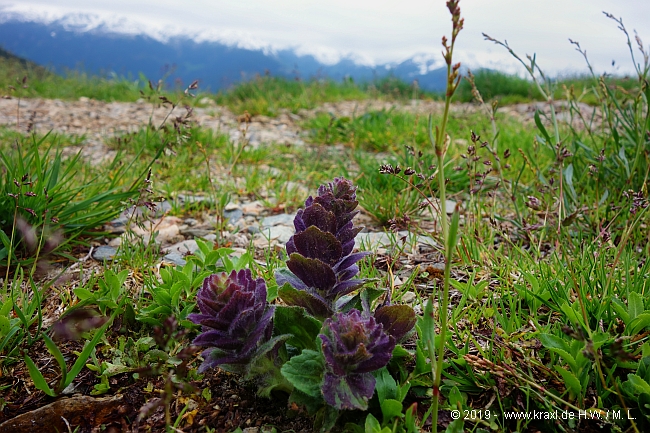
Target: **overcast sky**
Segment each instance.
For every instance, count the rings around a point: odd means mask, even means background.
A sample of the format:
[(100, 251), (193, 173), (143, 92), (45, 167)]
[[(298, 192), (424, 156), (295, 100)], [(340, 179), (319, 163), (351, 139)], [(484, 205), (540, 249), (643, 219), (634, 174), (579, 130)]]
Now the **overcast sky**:
[[(248, 0), (244, 1), (224, 0), (35, 0), (0, 0), (0, 18), (19, 13), (33, 19), (50, 22), (68, 15), (68, 21), (89, 29), (103, 23), (110, 29), (130, 33), (145, 32), (159, 40), (178, 35), (187, 35), (199, 40), (215, 40), (243, 47), (273, 49), (294, 48), (301, 54), (315, 54), (320, 61), (330, 63), (349, 55), (362, 64), (377, 64), (402, 61), (419, 54), (421, 58), (433, 58), (441, 67), (440, 42), (442, 35), (449, 35), (451, 26), (444, 0)], [(597, 72), (630, 73), (633, 69), (625, 37), (614, 22), (603, 15), (604, 10), (622, 19), (631, 36), (637, 62), (642, 60), (633, 37), (636, 28), (647, 50), (650, 43), (650, 0), (460, 0), (462, 15), (465, 19), (465, 28), (459, 36), (456, 59), (473, 68), (492, 67), (512, 72), (522, 70), (505, 49), (483, 39), (482, 32), (500, 40), (507, 40), (511, 47), (524, 58), (526, 54), (536, 54), (539, 65), (551, 75), (586, 71), (585, 62), (569, 43), (569, 38), (580, 42)]]

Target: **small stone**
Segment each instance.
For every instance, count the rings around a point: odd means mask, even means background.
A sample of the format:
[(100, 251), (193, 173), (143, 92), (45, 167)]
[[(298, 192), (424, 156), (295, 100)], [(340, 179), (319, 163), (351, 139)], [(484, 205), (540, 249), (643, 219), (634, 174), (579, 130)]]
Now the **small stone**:
[(185, 235), (189, 235), (193, 237), (203, 237), (210, 234), (214, 232), (214, 230), (210, 230), (198, 228), (189, 228), (181, 232)]
[(175, 224), (170, 226), (162, 228), (157, 229), (156, 232), (155, 242), (158, 244), (169, 244), (178, 241), (180, 236), (181, 240), (183, 235), (180, 235), (180, 229), (178, 225)]
[(242, 206), (242, 210), (244, 214), (244, 215), (248, 215), (257, 216), (263, 211), (265, 207), (264, 206), (259, 200), (257, 200), (250, 203), (248, 203)]
[(188, 204), (205, 202), (209, 202), (211, 203), (213, 201), (211, 197), (207, 196), (203, 196), (193, 195), (181, 193), (177, 194), (177, 199), (181, 201), (184, 204)]
[(238, 203), (229, 202), (225, 207), (224, 210), (227, 211), (233, 211), (237, 209), (241, 209)]
[(92, 255), (93, 259), (99, 261), (103, 261), (112, 260), (117, 252), (117, 248), (110, 246), (101, 246), (94, 249)]
[(234, 234), (230, 234), (227, 239), (231, 243), (233, 247), (247, 247), (249, 244), (249, 239), (245, 234), (241, 233), (238, 233)]
[(406, 291), (408, 292), (403, 293), (400, 299), (401, 302), (407, 304), (411, 304), (415, 302), (417, 298), (417, 297), (415, 293), (411, 291)]
[(74, 383), (70, 383), (61, 393), (63, 395), (71, 395), (76, 393), (77, 392), (77, 388), (75, 384)]
[(439, 247), (440, 245), (430, 236), (423, 235), (419, 235), (417, 238), (417, 242), (420, 244), (427, 245), (433, 247)]
[(233, 225), (242, 218), (244, 214), (242, 210), (240, 209), (235, 209), (231, 211), (225, 211), (224, 213), (224, 217), (227, 221), (227, 223), (233, 224)]
[(260, 222), (261, 227), (266, 228), (274, 226), (281, 225), (293, 227), (293, 221), (295, 217), (295, 214), (279, 214), (262, 218)]
[(196, 241), (192, 239), (193, 240), (186, 240), (175, 244), (169, 247), (163, 249), (163, 252), (167, 253), (171, 253), (173, 252), (181, 254), (189, 254), (193, 253), (199, 249)]
[(260, 233), (260, 230), (258, 226), (252, 225), (250, 226), (248, 226), (247, 229), (246, 229), (249, 234), (255, 234)]
[(300, 193), (300, 195), (304, 196), (308, 196), (309, 194), (309, 190), (305, 185), (295, 182), (291, 181), (287, 181), (289, 182), (286, 182), (286, 188), (287, 192), (295, 192), (293, 191)]
[(217, 237), (216, 233), (212, 233), (202, 237), (203, 240), (211, 242), (215, 242)]
[(294, 228), (281, 225), (277, 226), (274, 226), (260, 231), (260, 233), (256, 234), (253, 242), (256, 247), (261, 248), (265, 248), (276, 243), (286, 244), (291, 237), (295, 232)]
[(172, 205), (169, 201), (165, 200), (161, 202), (156, 202), (154, 203), (156, 206), (154, 215), (157, 217), (161, 217), (163, 215), (167, 213), (172, 210)]
[(181, 266), (185, 266), (186, 262), (182, 255), (176, 252), (171, 252), (163, 257), (162, 261), (165, 263), (169, 263), (175, 265)]
[(187, 218), (183, 220), (184, 224), (188, 225), (189, 226), (194, 226), (198, 224), (199, 222), (199, 221), (193, 218)]
[(203, 105), (209, 105), (213, 106), (217, 104), (215, 102), (213, 99), (206, 97), (202, 97), (198, 102)]
[(360, 248), (363, 246), (366, 250), (370, 250), (381, 246), (386, 247), (391, 245), (391, 239), (386, 233), (382, 232), (371, 232), (367, 233), (359, 233), (355, 239), (355, 248)]

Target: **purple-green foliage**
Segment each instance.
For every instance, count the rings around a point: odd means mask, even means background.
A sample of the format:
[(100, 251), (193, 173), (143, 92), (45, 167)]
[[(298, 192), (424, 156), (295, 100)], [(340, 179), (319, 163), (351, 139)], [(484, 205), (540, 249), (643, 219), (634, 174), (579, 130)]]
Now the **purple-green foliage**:
[(209, 368), (226, 364), (235, 367), (234, 370), (243, 370), (252, 360), (260, 346), (270, 340), (272, 336), (274, 307), (267, 304), (266, 297), (267, 293), (265, 281), (261, 278), (254, 280), (249, 269), (245, 269), (238, 272), (213, 274), (205, 279), (202, 287), (197, 294), (197, 303), (201, 314), (192, 314), (188, 316), (189, 320), (202, 326), (202, 333), (197, 336), (193, 342), (194, 345), (208, 347), (202, 354), (204, 361), (199, 370), (204, 371)]
[(354, 309), (346, 313), (338, 313), (326, 320), (319, 336), (322, 341), (322, 352), (326, 361), (324, 379), (322, 387), (323, 396), (326, 402), (337, 409), (367, 409), (368, 401), (373, 395), (375, 387), (375, 379), (371, 372), (384, 367), (392, 357), (392, 352), (396, 344), (396, 338), (384, 331), (382, 324), (378, 323), (373, 316), (364, 317), (358, 310)]
[(357, 262), (369, 253), (352, 253), (355, 237), (362, 228), (353, 226), (352, 218), (357, 214), (356, 188), (348, 179), (336, 178), (333, 182), (320, 186), (316, 197), (309, 197), (305, 203), (305, 208), (298, 211), (294, 221), (296, 232), (287, 243), (286, 247), (289, 258), (287, 265), (290, 272), (280, 271), (275, 275), (279, 286), (289, 283), (292, 288), (280, 289), (280, 296), (287, 304), (304, 307), (313, 316), (321, 318), (330, 317), (336, 310), (335, 303), (340, 297), (348, 294), (364, 284), (364, 280), (354, 278), (359, 272)]

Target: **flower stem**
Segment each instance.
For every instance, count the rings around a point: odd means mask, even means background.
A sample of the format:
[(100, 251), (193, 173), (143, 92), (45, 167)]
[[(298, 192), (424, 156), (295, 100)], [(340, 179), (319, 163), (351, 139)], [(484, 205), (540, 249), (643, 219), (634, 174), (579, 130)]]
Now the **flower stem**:
[[(449, 299), (449, 284), (451, 263), (455, 246), (455, 240), (451, 240), (449, 224), (447, 217), (446, 194), (446, 180), (444, 170), (444, 161), (451, 140), (446, 133), (446, 129), (449, 116), (449, 111), (451, 100), (459, 82), (459, 73), (460, 63), (452, 64), (453, 51), (456, 38), (463, 26), (463, 20), (460, 16), (460, 9), (457, 1), (451, 0), (447, 2), (447, 6), (452, 16), (452, 34), (450, 43), (443, 36), (444, 55), (447, 66), (447, 84), (445, 96), (445, 102), (442, 120), (440, 126), (436, 128), (435, 140), (433, 135), (432, 117), (429, 118), (429, 135), (437, 156), (439, 205), (445, 261), (444, 276), (442, 292), (439, 296), (440, 337), (437, 356), (431, 352), (431, 359), (433, 378), (432, 413), (432, 431), (437, 433), (438, 411), (440, 399), (440, 389), (444, 359), (444, 354), (446, 342)], [(453, 237), (456, 237), (457, 218), (455, 218), (454, 233)], [(433, 306), (433, 294), (428, 301)], [(435, 343), (429, 342), (430, 352)], [(435, 335), (433, 331), (428, 335)]]

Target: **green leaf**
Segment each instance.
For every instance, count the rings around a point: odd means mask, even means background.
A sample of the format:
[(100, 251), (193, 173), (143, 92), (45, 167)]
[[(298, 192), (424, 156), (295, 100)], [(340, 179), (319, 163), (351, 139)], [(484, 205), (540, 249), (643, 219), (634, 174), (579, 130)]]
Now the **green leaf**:
[(319, 299), (304, 290), (298, 290), (286, 283), (278, 291), (279, 297), (287, 304), (293, 306), (297, 306), (305, 308), (310, 314), (317, 318), (324, 319), (331, 316), (332, 312), (329, 306)]
[(204, 261), (204, 266), (214, 266), (217, 262), (222, 256), (222, 254), (220, 250), (213, 250), (206, 254)]
[[(618, 155), (621, 160), (622, 161), (628, 178), (630, 177), (630, 171), (629, 162), (626, 156), (625, 150), (625, 146), (621, 146), (619, 150)], [(613, 132), (617, 135), (617, 133), (614, 128)]]
[(371, 287), (369, 287), (361, 292), (351, 296), (350, 295), (342, 297), (337, 300), (335, 309), (340, 312), (347, 312), (354, 308), (360, 311), (363, 310), (361, 299), (361, 293), (368, 297), (368, 301), (370, 305), (383, 294), (387, 291), (384, 289), (378, 289)]
[(26, 355), (24, 358), (24, 360), (28, 368), (29, 374), (33, 381), (36, 388), (42, 391), (46, 394), (50, 396), (55, 397), (56, 393), (50, 388), (45, 379), (35, 364), (30, 357)]
[(94, 299), (95, 295), (96, 294), (94, 294), (88, 290), (83, 288), (77, 288), (72, 290), (74, 293), (81, 301), (89, 299)]
[(455, 208), (452, 216), (451, 223), (449, 229), (449, 235), (447, 249), (447, 260), (450, 264), (457, 242), (458, 238), (457, 236), (459, 223), (459, 213)]
[(315, 351), (306, 349), (302, 351), (301, 355), (295, 356), (288, 362), (282, 366), (281, 373), (295, 388), (311, 397), (317, 397), (321, 396), (321, 388), (323, 379), (324, 361), (321, 354)]
[(636, 292), (630, 292), (628, 300), (628, 311), (630, 319), (635, 319), (639, 315), (645, 311), (643, 296)]
[(561, 375), (568, 390), (575, 396), (579, 396), (581, 392), (582, 387), (577, 377), (572, 373), (562, 367), (556, 365), (554, 367), (557, 372)]
[(562, 349), (554, 348), (549, 348), (549, 350), (553, 352), (558, 354), (570, 367), (572, 371), (577, 372), (578, 372), (578, 363), (576, 359), (568, 352)]
[(93, 339), (85, 344), (84, 348), (68, 373), (66, 381), (60, 385), (61, 390), (65, 389), (76, 377), (83, 368), (86, 362), (91, 355), (92, 351), (99, 342), (107, 329), (113, 321), (119, 310), (116, 310), (113, 314), (110, 321), (109, 320), (100, 328), (95, 332)]
[(0, 338), (2, 338), (9, 333), (11, 329), (11, 325), (10, 321), (7, 316), (1, 315), (0, 316)]
[(413, 403), (407, 410), (405, 414), (405, 419), (404, 423), (408, 433), (419, 433), (420, 431), (416, 423), (417, 419), (417, 403)]
[[(571, 322), (577, 323), (583, 326), (584, 326), (584, 322), (581, 316), (579, 316), (573, 308), (574, 307), (570, 306), (565, 300), (560, 307), (560, 309), (567, 317)], [(577, 305), (579, 301), (575, 301), (574, 304)]]
[(338, 418), (339, 414), (338, 410), (328, 405), (324, 405), (316, 414), (314, 421), (314, 431), (328, 432), (332, 430)]
[(102, 375), (100, 378), (101, 382), (98, 384), (94, 385), (93, 390), (90, 394), (93, 395), (102, 395), (110, 391), (110, 385), (108, 379), (108, 377)]
[(307, 314), (305, 310), (301, 307), (283, 306), (276, 306), (274, 317), (274, 333), (279, 334), (290, 334), (291, 338), (287, 342), (291, 345), (301, 350), (306, 349), (317, 350), (319, 345), (317, 339), (319, 332), (323, 324), (315, 318)]
[(621, 320), (627, 325), (629, 325), (630, 321), (630, 317), (627, 309), (624, 303), (617, 298), (612, 298), (612, 301), (610, 305), (612, 306), (618, 315)]
[(393, 399), (389, 399), (383, 400), (380, 399), (380, 405), (382, 412), (383, 419), (383, 423), (386, 424), (396, 417), (401, 418), (402, 416), (402, 403), (398, 401)]
[(3, 316), (8, 317), (13, 307), (13, 300), (8, 298), (0, 308), (0, 316)]
[(630, 373), (627, 377), (631, 385), (635, 388), (638, 393), (646, 393), (650, 394), (650, 384), (640, 377), (638, 375)]
[(537, 127), (540, 132), (548, 144), (552, 144), (552, 141), (542, 122), (540, 118), (539, 112), (537, 109), (534, 115), (534, 120)]
[(460, 392), (456, 386), (453, 386), (449, 394), (448, 400), (450, 405), (458, 409), (461, 409), (464, 403), (463, 398)]
[(183, 287), (184, 283), (179, 281), (172, 286), (170, 290), (171, 300), (171, 304), (170, 302), (171, 307), (178, 309), (179, 309), (179, 302)]
[(199, 248), (200, 252), (202, 252), (204, 257), (208, 255), (212, 250), (212, 249), (211, 245), (210, 247), (207, 242), (197, 237), (196, 241)]
[(448, 426), (445, 431), (445, 433), (462, 433), (465, 431), (464, 426), (464, 420), (460, 419), (459, 419), (452, 421)]
[(312, 397), (294, 388), (289, 397), (289, 408), (294, 403), (300, 408), (306, 409), (308, 414), (312, 415), (316, 413), (325, 403), (321, 395), (315, 396), (317, 397)]
[(61, 372), (61, 378), (60, 383), (65, 383), (67, 375), (67, 366), (62, 353), (50, 337), (46, 334), (42, 334), (43, 339), (46, 346), (48, 350), (53, 356), (59, 365)]
[(564, 175), (566, 182), (568, 188), (567, 189), (569, 192), (573, 200), (575, 201), (577, 196), (573, 183), (573, 177), (574, 169), (572, 164), (570, 164), (565, 168), (564, 173)]
[(375, 390), (376, 390), (378, 398), (380, 402), (389, 399), (397, 399), (398, 389), (397, 384), (394, 378), (391, 376), (386, 367), (382, 367), (382, 368), (373, 372), (376, 380)]
[(368, 414), (366, 418), (365, 425), (365, 433), (381, 433), (381, 426), (379, 422), (372, 414)]
[(566, 352), (570, 352), (570, 348), (567, 342), (566, 342), (561, 338), (551, 334), (544, 333), (540, 333), (539, 338), (543, 346), (547, 348), (553, 348), (560, 349)]
[(640, 314), (633, 320), (631, 322), (629, 326), (631, 335), (635, 335), (645, 328), (650, 326), (650, 312), (645, 312)]

